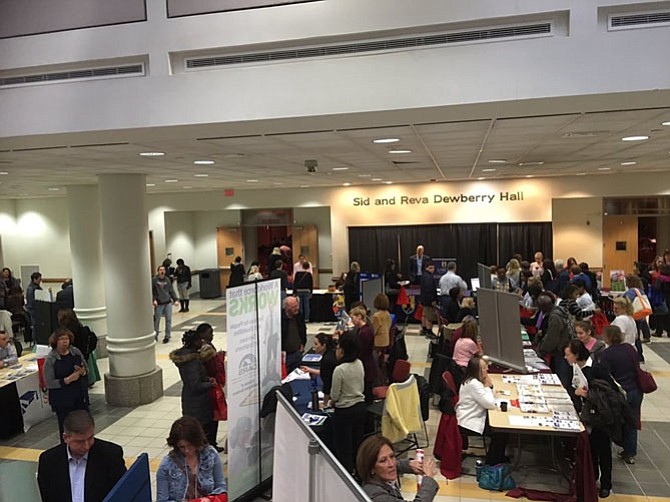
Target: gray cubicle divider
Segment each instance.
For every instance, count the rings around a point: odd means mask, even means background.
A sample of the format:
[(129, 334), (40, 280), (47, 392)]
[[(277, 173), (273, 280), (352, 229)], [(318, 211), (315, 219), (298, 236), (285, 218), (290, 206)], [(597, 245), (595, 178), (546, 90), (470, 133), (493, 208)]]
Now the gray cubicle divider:
[(491, 361), (498, 364), (523, 373), (527, 373), (525, 362), (521, 335), (519, 305), (519, 298), (516, 294), (495, 291), (490, 289), (479, 288), (478, 293), (478, 308), (480, 327), (480, 333), (485, 353)]
[(479, 283), (479, 287), (483, 288), (492, 289), (492, 283), (491, 270), (490, 266), (480, 263), (477, 264)]
[(362, 299), (368, 309), (373, 313), (374, 313), (373, 303), (374, 299), (378, 294), (383, 292), (382, 282), (382, 278), (372, 278), (374, 279), (363, 280), (361, 281)]
[[(361, 487), (343, 467), (321, 440), (301, 418), (294, 408), (281, 393), (277, 392), (278, 402), (276, 416), (273, 473), (272, 501), (277, 502), (289, 502), (300, 501), (309, 502), (372, 501)], [(295, 473), (300, 473), (300, 483)]]

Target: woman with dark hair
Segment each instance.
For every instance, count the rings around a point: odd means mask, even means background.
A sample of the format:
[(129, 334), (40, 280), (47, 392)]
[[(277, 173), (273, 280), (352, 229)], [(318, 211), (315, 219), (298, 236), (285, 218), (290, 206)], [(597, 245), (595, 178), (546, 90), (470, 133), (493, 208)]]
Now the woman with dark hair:
[(554, 262), (550, 259), (545, 259), (542, 263), (542, 272), (540, 278), (541, 278), (544, 289), (556, 293), (555, 289), (557, 284), (558, 274), (556, 270)]
[(595, 362), (599, 361), (600, 354), (606, 347), (604, 342), (594, 337), (594, 333), (595, 331), (593, 325), (588, 321), (576, 321), (574, 324), (576, 337), (586, 348)]
[(460, 287), (454, 287), (448, 291), (448, 296), (446, 297), (442, 296), (442, 313), (449, 323), (456, 323), (460, 307), (460, 300), (463, 295), (463, 293)]
[(167, 443), (172, 449), (162, 460), (156, 474), (157, 502), (179, 501), (195, 499), (227, 493), (227, 489), (220, 458), (215, 449), (209, 445), (201, 425), (195, 418), (187, 416), (178, 419), (172, 424)]
[(349, 332), (340, 335), (336, 355), (340, 364), (334, 369), (331, 392), (331, 397), (335, 408), (333, 428), (336, 456), (344, 468), (350, 473), (354, 473), (355, 456), (359, 446), (363, 440), (366, 412), (364, 389), (365, 372), (362, 361), (358, 358), (359, 345), (357, 336)]
[(182, 414), (196, 418), (201, 423), (210, 444), (220, 451), (224, 450), (217, 447), (216, 432), (218, 424), (213, 420), (213, 409), (210, 396), (210, 391), (217, 383), (215, 379), (207, 376), (200, 352), (203, 342), (199, 333), (194, 330), (190, 330), (185, 332), (182, 338), (183, 347), (174, 351), (169, 354), (170, 360), (177, 366), (183, 385), (181, 393), (181, 400)]
[(488, 410), (496, 410), (496, 403), (493, 391), (493, 383), (488, 373), (488, 361), (478, 356), (474, 356), (469, 362), (465, 372), (464, 379), (459, 392), (459, 401), (456, 407), (456, 417), (460, 428), (477, 434), (491, 436), (491, 442), (486, 457), (486, 464), (494, 465), (508, 461), (505, 455), (507, 440), (507, 434), (493, 432), (488, 423)]
[(0, 272), (0, 308), (4, 308), (9, 310), (8, 305), (7, 307), (6, 299), (9, 295), (10, 290), (15, 287), (19, 286), (19, 282), (13, 277), (11, 269), (4, 267)]
[(228, 286), (236, 286), (244, 284), (245, 271), (245, 267), (240, 256), (236, 256), (233, 263), (230, 266), (230, 274)]
[(373, 501), (380, 502), (392, 502), (404, 500), (400, 490), (399, 474), (413, 474), (423, 476), (414, 501), (419, 502), (429, 502), (434, 500), (439, 488), (438, 483), (433, 479), (437, 472), (433, 458), (427, 458), (422, 461), (405, 459), (397, 460), (392, 443), (385, 436), (376, 435), (367, 438), (359, 447), (356, 462), (356, 468), (364, 490)]
[(97, 365), (97, 359), (94, 352), (97, 346), (97, 335), (86, 326), (82, 325), (73, 309), (66, 308), (59, 310), (57, 315), (59, 324), (72, 332), (74, 336), (74, 340), (71, 344), (80, 350), (88, 367), (88, 382), (89, 386), (100, 380), (100, 374)]
[(313, 377), (320, 376), (323, 384), (324, 401), (323, 399), (324, 406), (328, 406), (330, 402), (330, 397), (334, 370), (337, 365), (336, 348), (336, 342), (331, 335), (324, 333), (318, 333), (313, 340), (313, 352), (322, 355), (319, 369), (312, 368), (305, 366), (301, 366), (301, 370), (309, 374)]
[(80, 350), (73, 346), (74, 336), (71, 331), (63, 327), (58, 327), (49, 338), (49, 344), (52, 348), (44, 363), (44, 376), (46, 385), (49, 390), (49, 401), (52, 409), (57, 415), (61, 441), (63, 433), (63, 421), (69, 412), (75, 410), (88, 410), (89, 402), (87, 379), (87, 368), (85, 360)]
[(600, 362), (607, 369), (614, 379), (626, 392), (626, 398), (633, 416), (633, 425), (624, 426), (623, 437), (623, 449), (617, 454), (626, 464), (634, 464), (637, 451), (637, 432), (640, 425), (640, 417), (643, 394), (637, 383), (637, 371), (639, 367), (639, 362), (637, 351), (629, 344), (624, 342), (624, 335), (619, 326), (615, 325), (606, 326), (603, 332), (603, 337), (608, 346), (601, 354)]
[[(595, 365), (588, 348), (579, 340), (573, 340), (564, 348), (564, 356), (566, 360), (573, 368), (573, 378), (570, 393), (577, 411), (581, 411), (584, 401), (589, 399), (589, 387), (595, 378), (609, 383), (614, 392), (619, 392), (607, 371), (601, 366)], [(612, 466), (611, 439), (608, 431), (600, 427), (589, 427), (589, 440), (594, 471), (596, 480), (600, 480), (599, 498), (605, 498), (609, 496), (612, 486)], [(582, 375), (586, 379), (586, 383), (582, 381)], [(596, 399), (592, 391), (591, 398)]]

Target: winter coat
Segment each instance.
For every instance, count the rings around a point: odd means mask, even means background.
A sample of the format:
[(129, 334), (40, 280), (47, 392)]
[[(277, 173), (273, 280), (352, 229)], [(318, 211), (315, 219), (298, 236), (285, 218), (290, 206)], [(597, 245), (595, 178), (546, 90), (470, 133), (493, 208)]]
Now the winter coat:
[(171, 352), (169, 357), (179, 370), (180, 376), (183, 383), (181, 396), (182, 414), (193, 417), (203, 424), (211, 422), (213, 418), (213, 410), (210, 398), (210, 391), (214, 385), (209, 380), (204, 367), (201, 355), (198, 351), (185, 347)]

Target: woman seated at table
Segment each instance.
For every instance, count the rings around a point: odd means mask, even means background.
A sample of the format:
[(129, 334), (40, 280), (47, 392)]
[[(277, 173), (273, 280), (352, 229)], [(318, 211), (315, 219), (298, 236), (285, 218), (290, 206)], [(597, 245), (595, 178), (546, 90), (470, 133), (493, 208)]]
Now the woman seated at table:
[(309, 374), (313, 377), (320, 376), (323, 383), (324, 402), (324, 407), (328, 406), (330, 402), (330, 397), (334, 370), (337, 365), (336, 348), (336, 343), (332, 336), (324, 333), (318, 333), (313, 340), (313, 352), (322, 355), (319, 369), (311, 368), (307, 366), (301, 366), (301, 370)]
[(453, 359), (457, 365), (465, 369), (472, 358), (477, 355), (482, 355), (481, 349), (478, 343), (477, 335), (478, 335), (477, 325), (476, 321), (468, 319), (463, 322), (460, 336), (455, 344), (453, 352)]
[(162, 459), (156, 475), (157, 502), (190, 500), (197, 498), (226, 493), (227, 489), (220, 458), (215, 448), (209, 444), (199, 421), (193, 417), (185, 416), (173, 422), (166, 444), (172, 447), (172, 451)]
[(488, 411), (497, 409), (493, 389), (493, 384), (488, 372), (488, 362), (481, 357), (475, 356), (469, 362), (465, 372), (465, 376), (459, 392), (459, 401), (456, 408), (456, 417), (460, 428), (465, 429), (465, 433), (472, 432), (476, 434), (490, 436), (491, 442), (486, 457), (486, 464), (493, 465), (506, 462), (510, 460), (505, 456), (507, 441), (507, 433), (494, 433), (491, 429), (488, 422)]
[(428, 458), (423, 461), (403, 459), (397, 461), (391, 441), (380, 435), (376, 435), (367, 438), (361, 445), (358, 451), (356, 462), (357, 471), (362, 483), (363, 489), (374, 502), (391, 502), (404, 500), (400, 490), (399, 474), (414, 474), (424, 476), (413, 501), (418, 502), (429, 502), (434, 500), (439, 488), (438, 483), (433, 479), (436, 474), (435, 462), (432, 458)]

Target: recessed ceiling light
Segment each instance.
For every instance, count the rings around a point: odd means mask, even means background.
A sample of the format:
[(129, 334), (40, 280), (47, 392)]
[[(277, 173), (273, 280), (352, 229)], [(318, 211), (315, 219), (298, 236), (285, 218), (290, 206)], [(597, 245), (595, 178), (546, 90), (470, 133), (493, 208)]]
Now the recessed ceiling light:
[(486, 178), (484, 177), (479, 177), (476, 179), (480, 180), (484, 180)]
[(389, 185), (394, 183), (391, 181), (384, 181), (384, 184), (388, 184)]
[(210, 165), (215, 164), (215, 161), (211, 160), (197, 160), (193, 161), (193, 164), (198, 165)]
[(406, 149), (391, 149), (393, 150), (389, 150), (388, 153), (393, 154), (403, 154), (412, 153), (412, 150)]
[(487, 161), (489, 162), (487, 163), (496, 164), (502, 164), (507, 163), (507, 160), (503, 159), (492, 159)]
[(246, 156), (246, 154), (242, 153), (230, 153), (224, 155), (224, 158), (241, 158)]
[(348, 167), (336, 167), (331, 170), (335, 171), (345, 171), (349, 169)]
[(497, 170), (494, 168), (486, 168), (481, 170), (484, 172), (494, 172)]
[(635, 165), (638, 163), (635, 161), (624, 161), (626, 162), (621, 162), (620, 165), (625, 166)]
[(609, 167), (601, 167), (597, 169), (600, 171), (608, 171), (612, 169)]
[(347, 182), (345, 183), (344, 183), (341, 185), (347, 187), (352, 185), (350, 184), (352, 183)]
[(375, 182), (379, 182), (383, 180), (380, 178), (372, 178), (371, 181)]
[(363, 178), (370, 177), (372, 176), (369, 174), (360, 174), (357, 176)]
[(300, 185), (300, 188), (309, 188), (309, 185)]
[(666, 122), (662, 122), (661, 125), (666, 126), (670, 126), (670, 121), (664, 121)]
[(183, 186), (183, 189), (190, 189), (193, 187), (191, 186)]
[(373, 143), (379, 144), (383, 144), (394, 143), (398, 142), (401, 140), (398, 138), (379, 138), (374, 140), (373, 139)]
[(622, 141), (641, 141), (648, 140), (650, 136), (644, 135), (638, 135), (634, 136), (629, 136), (621, 138)]
[(146, 187), (153, 187), (156, 185), (153, 183), (148, 183), (147, 182)]
[(522, 167), (527, 166), (544, 165), (544, 161), (530, 161), (528, 162), (524, 162), (518, 163), (518, 166)]
[(258, 179), (247, 179), (246, 182), (251, 183), (257, 183), (258, 181)]
[(535, 176), (533, 175), (527, 175), (524, 177), (528, 178), (532, 178)]
[(149, 152), (140, 152), (139, 155), (142, 156), (149, 157), (153, 157), (164, 156), (165, 154), (165, 152), (152, 151), (147, 151)]
[(176, 183), (179, 181), (176, 179), (166, 179), (165, 182), (168, 183)]
[(284, 183), (280, 182), (273, 182), (273, 185), (281, 185)]
[(581, 173), (576, 173), (577, 176), (583, 176), (587, 174), (584, 172), (579, 172)]
[(208, 177), (209, 175), (205, 173), (197, 173), (199, 174), (195, 174), (194, 177), (202, 177), (200, 178)]
[(6, 171), (0, 171), (0, 175), (7, 175), (10, 174)]
[(58, 191), (61, 189), (57, 187), (49, 187), (48, 190), (51, 191)]

